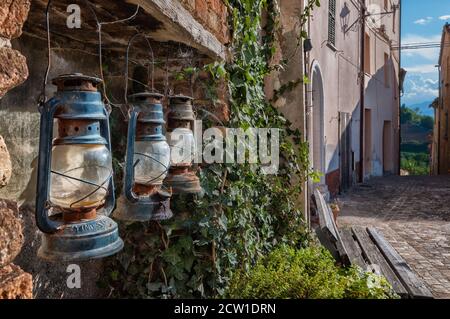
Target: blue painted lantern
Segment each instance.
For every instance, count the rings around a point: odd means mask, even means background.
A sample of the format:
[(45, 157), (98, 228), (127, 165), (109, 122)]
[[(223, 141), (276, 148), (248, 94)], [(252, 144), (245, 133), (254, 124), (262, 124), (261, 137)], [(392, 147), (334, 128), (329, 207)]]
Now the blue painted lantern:
[(170, 162), (170, 149), (163, 134), (164, 116), (161, 102), (163, 95), (156, 93), (144, 92), (129, 96), (131, 102), (128, 132), (124, 189), (126, 202), (121, 205), (113, 216), (119, 219), (133, 221), (163, 220), (171, 218), (173, 215), (170, 209), (170, 193), (162, 189), (162, 183), (167, 174)]
[[(38, 254), (41, 258), (52, 261), (69, 261), (84, 260), (109, 256), (121, 250), (124, 242), (119, 237), (117, 225), (109, 216), (115, 205), (109, 123), (109, 115), (102, 101), (101, 95), (97, 90), (100, 79), (79, 74), (60, 75), (52, 81), (57, 87), (57, 93), (40, 108), (41, 116), (40, 141), (36, 209), (36, 220), (38, 228), (43, 232), (42, 241)], [(53, 140), (54, 118), (57, 120), (58, 132)]]
[(164, 183), (172, 189), (173, 194), (190, 193), (199, 193), (202, 191), (199, 180), (193, 168), (193, 160), (196, 152), (195, 141), (193, 131), (195, 116), (192, 105), (193, 98), (181, 95), (169, 96), (169, 106), (167, 134), (171, 153), (171, 161), (168, 175)]

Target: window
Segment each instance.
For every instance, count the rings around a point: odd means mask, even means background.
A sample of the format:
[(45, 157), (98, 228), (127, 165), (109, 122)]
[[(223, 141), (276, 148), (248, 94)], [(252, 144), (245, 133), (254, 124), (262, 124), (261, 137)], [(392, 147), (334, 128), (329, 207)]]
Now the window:
[(335, 46), (336, 38), (336, 0), (329, 0), (329, 4), (328, 25), (328, 43), (333, 45), (334, 46)]
[(371, 74), (371, 62), (370, 37), (367, 33), (365, 33), (364, 52), (364, 72), (370, 74)]
[(389, 55), (386, 53), (384, 53), (384, 80), (385, 86), (386, 88), (390, 87), (390, 70), (389, 59)]

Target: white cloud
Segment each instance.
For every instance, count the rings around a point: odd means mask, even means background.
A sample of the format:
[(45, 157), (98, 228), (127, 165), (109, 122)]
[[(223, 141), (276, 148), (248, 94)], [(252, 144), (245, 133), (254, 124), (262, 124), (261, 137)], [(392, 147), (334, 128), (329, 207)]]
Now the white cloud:
[(405, 70), (409, 73), (427, 74), (435, 72), (437, 72), (437, 67), (436, 69), (435, 64), (423, 64), (419, 65), (415, 65), (410, 67), (405, 67)]
[(425, 79), (424, 82), (425, 84), (430, 86), (435, 87), (438, 85), (439, 81), (437, 80), (429, 79)]
[(439, 19), (441, 20), (445, 20), (443, 21), (447, 20), (450, 20), (450, 15), (443, 15), (445, 16), (440, 16)]
[[(426, 48), (424, 49), (420, 49), (406, 50), (402, 52), (405, 56), (410, 57), (420, 57), (426, 59), (430, 61), (434, 61), (434, 63), (437, 63), (439, 56), (440, 48)], [(441, 35), (437, 34), (433, 36), (426, 37), (418, 35), (412, 34), (408, 34), (402, 38), (402, 45), (410, 44), (427, 43), (434, 42), (441, 43)]]
[(432, 100), (439, 95), (438, 87), (439, 85), (438, 80), (432, 78), (437, 74), (424, 76), (424, 74), (416, 73), (409, 73), (406, 78), (404, 86), (405, 92), (403, 98), (405, 102), (412, 104), (428, 100)]
[(431, 17), (425, 17), (427, 18), (422, 18), (415, 21), (414, 20), (414, 24), (425, 25), (431, 22), (434, 19)]

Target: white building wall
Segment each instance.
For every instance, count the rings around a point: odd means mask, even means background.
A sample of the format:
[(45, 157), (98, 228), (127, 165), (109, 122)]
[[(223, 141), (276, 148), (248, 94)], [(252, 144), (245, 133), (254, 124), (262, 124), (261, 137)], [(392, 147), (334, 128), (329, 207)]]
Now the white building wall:
[[(349, 113), (351, 118), (351, 149), (354, 161), (349, 163), (353, 166), (352, 177), (355, 182), (360, 155), (360, 89), (361, 25), (358, 20), (360, 16), (359, 0), (336, 0), (336, 40), (334, 46), (328, 43), (328, 28), (329, 0), (322, 0), (320, 8), (315, 9), (309, 25), (309, 32), (313, 47), (308, 59), (310, 67), (314, 64), (320, 66), (323, 80), (324, 124), (324, 132), (323, 145), (325, 166), (323, 170), (324, 177), (322, 182), (327, 183), (332, 193), (336, 193), (336, 184), (339, 183), (341, 164), (339, 126), (339, 112)], [(366, 73), (365, 107), (372, 109), (372, 134), (371, 157), (372, 169), (365, 172), (365, 176), (379, 176), (383, 174), (383, 131), (384, 121), (391, 121), (393, 129), (391, 133), (393, 161), (397, 162), (395, 153), (398, 149), (398, 102), (397, 84), (393, 79), (398, 72), (398, 54), (393, 55), (388, 41), (384, 40), (376, 29), (381, 23), (386, 25), (387, 34), (393, 41), (392, 45), (398, 45), (399, 31), (398, 21), (399, 10), (395, 17), (396, 33), (392, 33), (394, 20), (392, 14), (374, 16), (377, 23), (372, 25), (369, 17), (366, 23), (366, 32), (370, 35), (371, 61), (371, 74)], [(397, 72), (391, 71), (391, 84), (389, 88), (384, 85), (384, 55), (385, 51), (390, 57), (390, 65)], [(315, 107), (311, 92), (309, 102), (309, 118), (313, 116)], [(384, 0), (372, 0), (366, 4), (378, 4), (384, 12)], [(308, 122), (310, 127), (308, 131), (310, 135), (314, 130), (311, 126), (313, 122), (311, 118)], [(390, 11), (390, 3), (400, 0), (388, 0)], [(393, 173), (398, 165), (392, 167)], [(311, 82), (310, 91), (314, 86)]]
[[(370, 108), (372, 113), (372, 135), (375, 137), (372, 139), (371, 170), (365, 170), (365, 177), (376, 176), (382, 176), (384, 172), (383, 167), (383, 154), (385, 150), (383, 148), (383, 128), (386, 121), (392, 123), (391, 136), (392, 141), (391, 150), (393, 155), (391, 159), (393, 163), (385, 163), (392, 172), (396, 172), (398, 168), (398, 160), (397, 155), (399, 151), (398, 139), (399, 129), (399, 108), (400, 104), (398, 90), (399, 58), (398, 52), (390, 47), (399, 45), (399, 18), (400, 12), (397, 10), (395, 14), (387, 14), (381, 16), (374, 14), (373, 19), (370, 17), (366, 19), (366, 32), (370, 37), (370, 48), (371, 72), (365, 74), (365, 108)], [(385, 0), (370, 0), (368, 3), (368, 8), (370, 12), (377, 13), (377, 7), (381, 8), (381, 12), (385, 12), (384, 6)], [(392, 1), (387, 0), (388, 5), (387, 12), (393, 11), (391, 4), (398, 4), (399, 0)], [(387, 70), (388, 74), (386, 83), (385, 74), (385, 53), (388, 57)], [(386, 36), (378, 30), (384, 26)]]

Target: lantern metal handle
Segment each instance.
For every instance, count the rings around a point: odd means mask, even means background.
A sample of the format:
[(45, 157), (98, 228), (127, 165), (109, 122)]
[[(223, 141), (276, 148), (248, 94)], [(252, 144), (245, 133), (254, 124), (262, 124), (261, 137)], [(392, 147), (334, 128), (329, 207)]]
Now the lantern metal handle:
[[(125, 83), (124, 100), (126, 105), (128, 105), (128, 92), (129, 70), (129, 52), (132, 45), (132, 44), (137, 37), (141, 37), (145, 40), (147, 45), (149, 49), (151, 60), (151, 92), (154, 92), (154, 54), (149, 38), (144, 34), (140, 32), (135, 34), (130, 38), (130, 39), (127, 46), (125, 60)], [(148, 67), (147, 70), (148, 76), (150, 72), (150, 67)], [(131, 80), (135, 81), (134, 79)]]
[[(116, 201), (115, 200), (115, 191), (114, 178), (114, 174), (111, 174), (109, 183), (108, 188), (107, 196), (105, 200), (104, 208), (105, 216), (109, 216), (115, 208)], [(104, 111), (106, 116), (105, 119), (101, 121), (103, 125), (101, 125), (101, 134), (105, 139), (107, 143), (106, 147), (107, 147), (111, 155), (112, 155), (111, 137), (110, 133), (109, 114), (105, 108)]]
[(125, 195), (128, 200), (133, 203), (139, 201), (139, 196), (134, 193), (133, 190), (135, 176), (134, 175), (134, 160), (135, 138), (135, 134), (139, 112), (132, 107), (130, 111), (130, 116), (128, 125), (127, 142), (126, 160), (125, 179)]
[(51, 147), (52, 149), (53, 125), (53, 120), (56, 108), (59, 104), (58, 100), (52, 98), (45, 103), (41, 109), (41, 122), (39, 144), (38, 172), (37, 181), (36, 212), (35, 216), (37, 225), (40, 230), (45, 233), (51, 234), (55, 233), (60, 229), (62, 225), (54, 221), (50, 220), (49, 215), (51, 208), (48, 200), (49, 196), (51, 160), (52, 156)]

